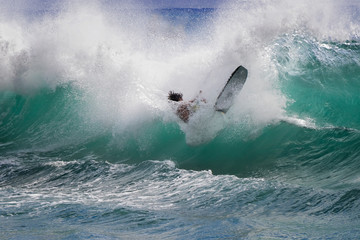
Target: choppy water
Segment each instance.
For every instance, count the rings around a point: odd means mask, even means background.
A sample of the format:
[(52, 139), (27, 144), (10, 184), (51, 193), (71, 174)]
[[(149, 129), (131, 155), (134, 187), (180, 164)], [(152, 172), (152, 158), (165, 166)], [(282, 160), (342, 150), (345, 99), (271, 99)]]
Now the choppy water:
[[(360, 235), (360, 43), (359, 4), (339, 1), (290, 3), (286, 1), (237, 2), (230, 1), (214, 9), (142, 9), (137, 5), (129, 10), (121, 4), (59, 4), (55, 10), (30, 12), (26, 11), (14, 12), (5, 7), (1, 8), (0, 28), (0, 239), (206, 239), (210, 238), (241, 239), (358, 239)], [(229, 112), (225, 115), (213, 112), (212, 106), (226, 79), (239, 64), (249, 69), (248, 80)], [(186, 100), (194, 97), (201, 88), (208, 102), (186, 124), (177, 118), (166, 98), (168, 90), (182, 91)]]

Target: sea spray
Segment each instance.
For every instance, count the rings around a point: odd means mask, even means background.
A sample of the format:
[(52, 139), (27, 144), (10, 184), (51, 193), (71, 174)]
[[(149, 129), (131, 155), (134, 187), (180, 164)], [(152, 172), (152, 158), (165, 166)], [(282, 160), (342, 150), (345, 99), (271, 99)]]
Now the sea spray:
[[(253, 239), (266, 238), (359, 239), (359, 198), (360, 140), (358, 111), (359, 103), (359, 10), (357, 2), (332, 1), (291, 3), (287, 1), (228, 1), (214, 9), (150, 9), (143, 4), (118, 4), (107, 2), (59, 2), (44, 11), (31, 11), (29, 5), (19, 12), (7, 10), (9, 5), (1, 2), (0, 34), (0, 222), (0, 238), (62, 239), (66, 238), (133, 239), (161, 238), (174, 239), (229, 238)], [(226, 115), (214, 112), (211, 106), (231, 73), (240, 64), (249, 70), (248, 80)], [(207, 101), (186, 125), (177, 118), (167, 99), (168, 90), (183, 92), (185, 100), (191, 100), (201, 89)]]
[[(240, 115), (251, 115), (254, 121), (262, 121), (261, 118), (274, 119), (282, 113), (286, 99), (272, 87), (275, 81), (273, 69), (262, 71), (264, 66), (271, 66), (270, 59), (258, 49), (243, 47), (252, 43), (241, 41), (230, 49), (226, 46), (218, 44), (218, 38), (232, 39), (227, 34), (214, 32), (211, 40), (199, 38), (190, 42), (181, 26), (170, 27), (166, 20), (156, 13), (149, 13), (139, 10), (136, 15), (122, 11), (116, 16), (111, 12), (106, 12), (100, 4), (85, 4), (65, 5), (61, 11), (32, 22), (24, 26), (20, 25), (16, 29), (17, 38), (22, 39), (23, 43), (18, 43), (4, 32), (4, 44), (14, 45), (13, 50), (4, 54), (9, 66), (3, 66), (7, 71), (12, 72), (13, 76), (4, 76), (4, 82), (9, 82), (6, 87), (20, 92), (45, 87), (54, 87), (69, 82), (89, 96), (89, 118), (97, 118), (100, 124), (111, 124), (117, 129), (124, 129), (129, 124), (138, 125), (171, 114), (166, 104), (166, 94), (171, 88), (181, 91), (187, 99), (191, 99), (199, 90), (203, 90), (209, 104), (213, 104), (219, 91), (235, 67), (242, 64), (251, 69), (251, 74), (242, 99), (237, 100), (238, 109), (248, 109), (248, 111), (228, 115), (238, 121)], [(272, 109), (264, 116), (260, 109)], [(213, 29), (206, 21), (202, 28)], [(257, 101), (265, 97), (268, 101)], [(241, 31), (238, 37), (243, 39)]]

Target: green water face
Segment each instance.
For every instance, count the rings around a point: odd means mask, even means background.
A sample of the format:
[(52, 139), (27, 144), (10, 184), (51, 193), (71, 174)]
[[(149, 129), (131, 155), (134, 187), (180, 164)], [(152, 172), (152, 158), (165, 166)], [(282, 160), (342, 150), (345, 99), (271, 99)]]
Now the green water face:
[(277, 47), (274, 61), (276, 61), (279, 72), (279, 78), (281, 82), (281, 90), (285, 94), (293, 101), (287, 108), (288, 114), (295, 114), (304, 118), (308, 117), (315, 120), (319, 126), (331, 126), (360, 129), (360, 115), (357, 114), (360, 101), (359, 88), (360, 90), (360, 81), (359, 77), (360, 73), (359, 62), (360, 50), (358, 42), (347, 42), (346, 44), (334, 43), (323, 43), (294, 35), (287, 38), (288, 43)]

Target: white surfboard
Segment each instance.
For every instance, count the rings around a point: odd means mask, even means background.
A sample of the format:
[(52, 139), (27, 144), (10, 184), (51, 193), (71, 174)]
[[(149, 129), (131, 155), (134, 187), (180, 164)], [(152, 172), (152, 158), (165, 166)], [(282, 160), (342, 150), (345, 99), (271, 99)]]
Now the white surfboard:
[(232, 105), (235, 98), (242, 88), (245, 83), (248, 73), (247, 69), (242, 66), (239, 66), (232, 74), (228, 80), (226, 84), (220, 93), (218, 97), (214, 106), (215, 110), (221, 112), (226, 113)]

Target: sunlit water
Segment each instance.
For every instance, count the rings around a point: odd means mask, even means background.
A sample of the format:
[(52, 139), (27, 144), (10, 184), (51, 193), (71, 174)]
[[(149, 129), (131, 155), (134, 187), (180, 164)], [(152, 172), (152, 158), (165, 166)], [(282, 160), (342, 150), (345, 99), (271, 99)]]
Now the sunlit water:
[[(360, 235), (360, 113), (360, 43), (359, 4), (334, 1), (291, 3), (287, 1), (230, 1), (213, 9), (151, 9), (133, 5), (89, 3), (60, 4), (47, 11), (12, 11), (5, 7), (1, 8), (0, 31), (0, 239), (259, 239), (358, 239)], [(240, 64), (249, 70), (247, 82), (227, 115), (214, 112), (212, 107), (218, 94), (232, 72)], [(167, 98), (168, 90), (183, 92), (185, 100), (191, 100), (201, 89), (207, 101), (185, 124), (175, 114)]]

